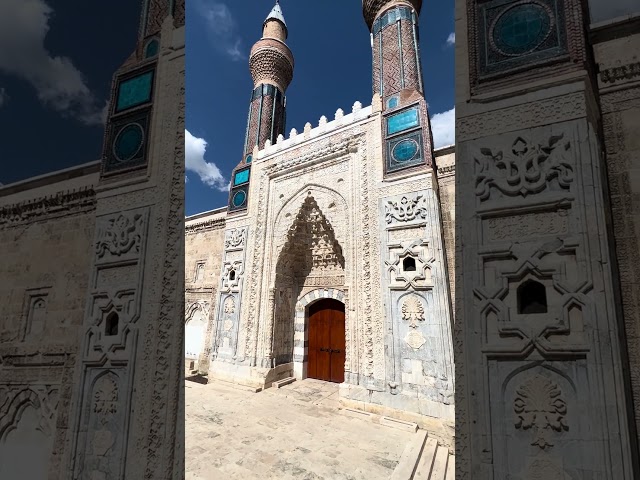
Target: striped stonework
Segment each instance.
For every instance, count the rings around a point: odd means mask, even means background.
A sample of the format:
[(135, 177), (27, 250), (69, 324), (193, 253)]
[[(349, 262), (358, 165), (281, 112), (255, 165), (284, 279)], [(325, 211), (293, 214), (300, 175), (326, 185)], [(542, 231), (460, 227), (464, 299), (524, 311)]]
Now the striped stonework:
[(303, 296), (297, 301), (294, 326), (294, 353), (293, 357), (294, 365), (294, 376), (299, 380), (307, 378), (308, 352), (308, 307), (317, 301), (323, 299), (334, 299), (344, 303), (344, 292), (334, 288), (320, 288), (312, 291)]

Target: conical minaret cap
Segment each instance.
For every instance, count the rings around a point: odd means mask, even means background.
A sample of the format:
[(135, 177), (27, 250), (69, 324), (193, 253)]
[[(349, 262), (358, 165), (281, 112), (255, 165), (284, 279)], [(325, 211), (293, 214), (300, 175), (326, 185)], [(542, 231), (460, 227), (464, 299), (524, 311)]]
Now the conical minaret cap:
[(282, 23), (286, 32), (287, 28), (285, 19), (281, 8), (278, 0), (277, 0), (275, 5), (265, 20), (263, 26), (268, 22), (272, 20), (276, 20)]
[(419, 15), (423, 1), (421, 0), (362, 0), (363, 8), (363, 14), (366, 22), (370, 30), (371, 30), (375, 19), (382, 10), (395, 5), (411, 5)]

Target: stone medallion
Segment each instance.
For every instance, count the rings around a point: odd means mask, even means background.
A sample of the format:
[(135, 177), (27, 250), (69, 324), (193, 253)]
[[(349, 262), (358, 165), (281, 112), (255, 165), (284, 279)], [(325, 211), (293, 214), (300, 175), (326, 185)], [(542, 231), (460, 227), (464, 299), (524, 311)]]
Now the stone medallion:
[(421, 348), (426, 342), (425, 337), (419, 331), (413, 330), (407, 334), (404, 340), (412, 349), (417, 350)]

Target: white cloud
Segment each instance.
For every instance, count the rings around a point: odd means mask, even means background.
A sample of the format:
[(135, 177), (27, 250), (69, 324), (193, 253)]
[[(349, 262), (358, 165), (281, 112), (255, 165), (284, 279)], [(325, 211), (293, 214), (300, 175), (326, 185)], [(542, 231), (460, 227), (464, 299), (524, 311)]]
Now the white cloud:
[(216, 49), (227, 56), (233, 61), (238, 61), (245, 60), (247, 57), (242, 48), (242, 40), (237, 31), (237, 24), (229, 9), (223, 2), (216, 0), (206, 2), (203, 0), (197, 0), (196, 7), (200, 14), (207, 24), (207, 29), (213, 44)]
[(447, 38), (446, 43), (449, 46), (451, 46), (455, 45), (455, 32), (451, 32)]
[(96, 99), (87, 86), (85, 78), (68, 57), (55, 56), (46, 49), (44, 44), (49, 28), (49, 20), (54, 10), (46, 4), (44, 0), (1, 0), (0, 6), (0, 71), (16, 76), (30, 83), (36, 90), (39, 100), (45, 105), (65, 115), (74, 117), (88, 125), (104, 123), (103, 107)]
[[(198, 175), (201, 181), (205, 184), (221, 191), (228, 191), (229, 187), (229, 182), (225, 180), (217, 166), (213, 163), (207, 162), (204, 157), (209, 142), (201, 138), (194, 137), (188, 130), (185, 130), (185, 166), (186, 170), (193, 172)], [(185, 176), (185, 183), (188, 181)]]
[(434, 148), (438, 148), (455, 144), (455, 107), (450, 110), (435, 115), (431, 119), (431, 126), (434, 144)]

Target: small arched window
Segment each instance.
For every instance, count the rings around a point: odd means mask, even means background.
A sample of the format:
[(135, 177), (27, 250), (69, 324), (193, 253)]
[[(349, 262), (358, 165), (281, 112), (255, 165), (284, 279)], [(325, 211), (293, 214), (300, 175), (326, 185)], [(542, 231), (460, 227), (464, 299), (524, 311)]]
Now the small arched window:
[(416, 271), (416, 264), (415, 259), (411, 257), (408, 257), (403, 260), (403, 270), (407, 272), (412, 272)]
[(534, 280), (528, 280), (518, 287), (517, 293), (518, 313), (521, 314), (534, 314), (547, 313), (548, 309), (547, 304), (547, 300), (546, 289), (544, 285)]
[(150, 58), (156, 56), (158, 53), (159, 44), (157, 39), (151, 39), (147, 44), (145, 48), (145, 58)]
[(229, 279), (230, 281), (234, 281), (236, 277), (236, 273), (235, 270), (231, 270), (229, 274)]
[(106, 317), (105, 328), (105, 336), (114, 336), (118, 334), (119, 322), (119, 318), (117, 312), (112, 312)]

